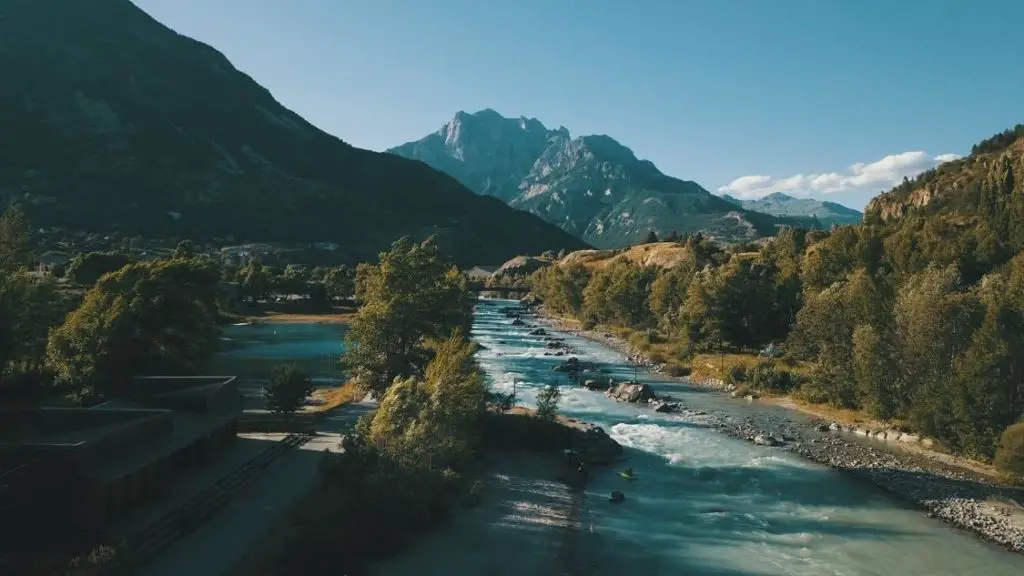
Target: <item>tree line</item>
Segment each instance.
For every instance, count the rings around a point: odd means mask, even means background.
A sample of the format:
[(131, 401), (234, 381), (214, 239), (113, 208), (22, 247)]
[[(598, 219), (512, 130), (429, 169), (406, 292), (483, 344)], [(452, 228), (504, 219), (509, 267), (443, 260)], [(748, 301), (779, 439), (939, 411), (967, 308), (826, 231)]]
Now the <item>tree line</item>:
[(760, 246), (721, 247), (698, 235), (681, 238), (687, 257), (684, 263), (669, 269), (640, 266), (620, 257), (592, 270), (580, 264), (548, 266), (530, 278), (533, 291), (551, 311), (581, 319), (586, 327), (598, 324), (627, 327), (644, 335), (647, 341), (670, 341), (675, 362), (685, 365), (697, 354), (711, 352), (756, 353), (771, 344), (782, 345), (784, 358), (764, 361), (751, 380), (780, 392), (791, 392), (811, 402), (864, 411), (878, 419), (893, 420), (938, 439), (952, 451), (996, 462), (1023, 475), (1024, 450), (1014, 455), (1024, 436), (1024, 359), (1024, 239), (999, 234), (984, 221), (959, 227), (931, 218), (909, 218), (896, 224), (866, 224), (822, 231), (785, 228)]

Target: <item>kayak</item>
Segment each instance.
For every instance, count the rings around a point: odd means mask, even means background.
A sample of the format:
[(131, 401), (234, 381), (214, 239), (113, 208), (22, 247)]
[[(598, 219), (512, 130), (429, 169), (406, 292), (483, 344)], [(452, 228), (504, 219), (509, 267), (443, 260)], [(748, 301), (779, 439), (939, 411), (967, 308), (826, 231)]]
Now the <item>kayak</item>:
[(621, 472), (620, 475), (623, 479), (630, 481), (631, 481), (635, 478), (631, 475), (625, 472)]

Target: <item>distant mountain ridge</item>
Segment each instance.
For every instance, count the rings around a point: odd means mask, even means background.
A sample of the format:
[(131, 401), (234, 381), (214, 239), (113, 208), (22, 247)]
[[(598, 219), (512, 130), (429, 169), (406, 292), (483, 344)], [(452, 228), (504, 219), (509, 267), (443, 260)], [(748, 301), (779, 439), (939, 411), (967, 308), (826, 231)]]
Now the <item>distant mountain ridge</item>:
[(809, 198), (797, 198), (780, 192), (776, 192), (759, 199), (751, 200), (742, 200), (723, 193), (722, 198), (749, 210), (782, 217), (807, 218), (814, 218), (823, 226), (827, 228), (835, 224), (841, 225), (854, 224), (861, 221), (863, 217), (863, 213), (837, 203)]
[(585, 243), (526, 212), (514, 210), (496, 199), (477, 196), (447, 174), (396, 156), (359, 149), (323, 132), (276, 101), (273, 96), (211, 47), (178, 34), (151, 18), (128, 0), (3, 0), (0, 4), (0, 64), (6, 72), (0, 87), (0, 203), (20, 199), (36, 226), (153, 237), (233, 238), (237, 241), (338, 244), (344, 258), (354, 261), (370, 259), (399, 236), (436, 236), (442, 248), (463, 264), (498, 264), (517, 254), (586, 247)]
[(662, 236), (675, 232), (703, 234), (726, 242), (751, 240), (774, 233), (778, 225), (806, 225), (809, 221), (752, 212), (714, 195), (696, 183), (667, 176), (649, 161), (638, 159), (632, 151), (607, 135), (590, 135), (573, 138), (565, 127), (550, 131), (538, 119), (506, 118), (489, 108), (472, 114), (459, 112), (439, 130), (419, 140), (390, 149), (390, 153), (422, 161), (449, 174), (479, 194), (494, 196), (517, 208), (536, 214), (591, 244), (604, 248), (620, 247), (641, 241), (652, 230)]

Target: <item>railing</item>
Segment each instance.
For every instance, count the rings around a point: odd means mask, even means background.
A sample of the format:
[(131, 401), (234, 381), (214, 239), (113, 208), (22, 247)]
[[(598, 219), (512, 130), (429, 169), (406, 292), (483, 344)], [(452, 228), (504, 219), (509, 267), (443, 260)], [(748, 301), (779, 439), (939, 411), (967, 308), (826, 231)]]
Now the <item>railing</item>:
[(199, 527), (261, 472), (291, 449), (302, 445), (312, 438), (312, 434), (290, 434), (215, 483), (131, 537), (118, 549), (115, 567), (109, 573), (118, 574), (134, 574), (143, 566), (156, 557), (158, 553), (175, 541)]

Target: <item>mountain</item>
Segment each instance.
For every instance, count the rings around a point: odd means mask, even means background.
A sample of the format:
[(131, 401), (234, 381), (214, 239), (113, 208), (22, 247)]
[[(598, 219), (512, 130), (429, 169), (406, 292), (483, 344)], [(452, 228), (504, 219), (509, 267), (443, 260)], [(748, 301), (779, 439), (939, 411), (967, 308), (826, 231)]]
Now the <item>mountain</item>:
[(927, 265), (956, 265), (963, 280), (972, 283), (1000, 267), (1008, 260), (1024, 252), (1024, 124), (976, 144), (969, 156), (942, 164), (872, 199), (865, 209), (864, 225), (884, 237), (884, 247), (890, 258), (899, 268), (916, 271)]
[(517, 254), (585, 247), (584, 243), (528, 213), (511, 209), (497, 199), (477, 196), (449, 176), (416, 161), (356, 148), (322, 131), (276, 101), (268, 91), (237, 69), (218, 51), (164, 27), (127, 0), (1, 0), (0, 5), (0, 66), (5, 72), (0, 88), (0, 201), (20, 199), (37, 226), (155, 237), (225, 238), (284, 243), (332, 242), (341, 246), (347, 259), (369, 259), (399, 236), (437, 236), (441, 246), (462, 264), (500, 263)]
[(699, 232), (723, 241), (745, 241), (772, 234), (779, 224), (808, 224), (799, 220), (752, 212), (714, 195), (695, 183), (664, 175), (652, 162), (638, 159), (632, 151), (607, 135), (591, 135), (573, 138), (567, 129), (551, 130), (535, 119), (507, 118), (489, 109), (471, 114), (460, 112), (438, 131), (423, 138), (388, 150), (393, 154), (422, 161), (435, 168), (447, 172), (475, 192), (500, 198), (511, 206), (534, 213), (594, 245), (603, 248), (619, 247), (640, 241), (652, 230), (661, 235)]
[(815, 218), (823, 226), (827, 228), (835, 224), (841, 225), (859, 223), (864, 215), (860, 212), (834, 202), (822, 201), (809, 198), (796, 198), (780, 192), (776, 192), (762, 198), (754, 200), (741, 200), (724, 193), (722, 198), (748, 210), (783, 217), (806, 218)]

